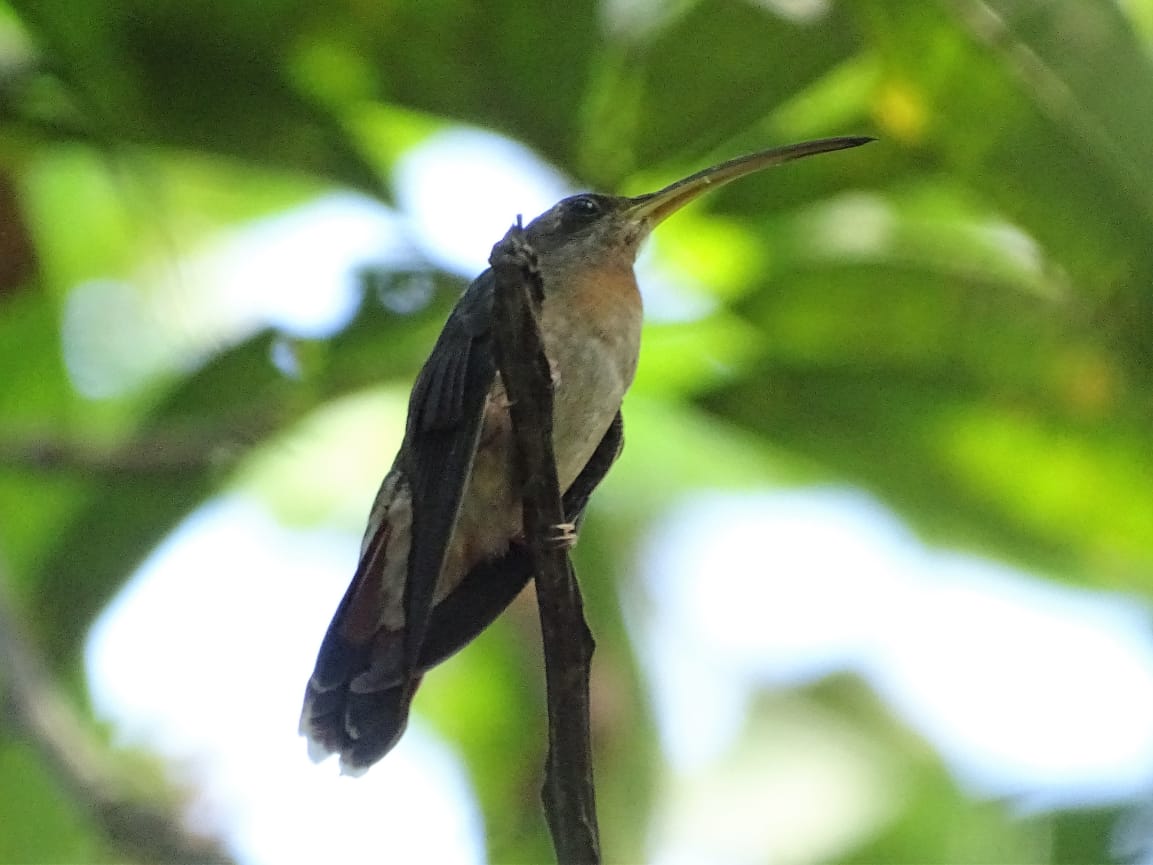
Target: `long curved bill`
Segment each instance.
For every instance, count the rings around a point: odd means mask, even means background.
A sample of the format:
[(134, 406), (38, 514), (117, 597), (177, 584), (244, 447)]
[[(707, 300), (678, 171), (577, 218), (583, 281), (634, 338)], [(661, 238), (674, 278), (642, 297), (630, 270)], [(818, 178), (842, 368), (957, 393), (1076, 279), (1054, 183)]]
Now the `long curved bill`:
[(673, 213), (705, 192), (764, 169), (809, 156), (860, 146), (874, 140), (870, 137), (833, 137), (779, 147), (735, 158), (695, 173), (656, 192), (636, 197), (625, 211), (626, 217), (637, 222), (645, 221), (653, 228)]

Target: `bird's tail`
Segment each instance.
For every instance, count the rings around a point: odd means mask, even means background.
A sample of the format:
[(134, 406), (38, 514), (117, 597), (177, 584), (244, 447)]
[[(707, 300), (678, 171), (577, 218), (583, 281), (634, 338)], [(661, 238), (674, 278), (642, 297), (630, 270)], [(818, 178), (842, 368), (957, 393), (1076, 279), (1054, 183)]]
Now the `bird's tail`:
[(395, 745), (407, 725), (408, 711), (421, 677), (405, 675), (400, 652), (403, 631), (386, 629), (382, 624), (380, 581), (390, 533), (387, 523), (374, 533), (365, 549), (356, 572), (330, 624), (320, 648), (316, 664), (306, 688), (299, 730), (308, 740), (310, 757), (317, 762), (332, 754), (340, 754), (342, 773), (360, 774)]
[(355, 690), (351, 682), (324, 689), (313, 677), (307, 685), (299, 731), (308, 738), (309, 757), (318, 762), (333, 754), (339, 754), (342, 774), (361, 775), (395, 746), (407, 725), (412, 698), (420, 681), (420, 677), (374, 690)]
[(502, 557), (475, 565), (451, 594), (434, 608), (420, 654), (419, 669), (406, 676), (403, 663), (403, 631), (356, 626), (367, 621), (362, 606), (377, 595), (365, 590), (375, 570), (373, 549), (369, 548), (324, 638), (313, 673), (307, 685), (300, 722), (300, 733), (308, 739), (310, 756), (317, 762), (332, 754), (339, 754), (343, 774), (360, 775), (392, 749), (406, 728), (412, 700), (424, 672), (443, 661), (479, 635), (521, 591), (531, 575), (531, 565), (525, 547), (514, 543)]

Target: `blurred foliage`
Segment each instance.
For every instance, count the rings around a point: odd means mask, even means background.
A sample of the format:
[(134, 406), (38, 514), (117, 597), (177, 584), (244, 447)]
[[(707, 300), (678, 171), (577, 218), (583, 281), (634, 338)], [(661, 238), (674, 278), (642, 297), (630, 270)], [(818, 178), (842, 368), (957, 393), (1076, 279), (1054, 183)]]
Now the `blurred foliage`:
[[(637, 534), (668, 500), (698, 486), (838, 479), (872, 490), (929, 539), (1013, 561), (1064, 580), (1148, 595), (1153, 564), (1153, 377), (1153, 115), (1152, 14), (1144, 5), (1080, 0), (952, 0), (803, 3), (690, 0), (674, 3), (469, 2), (308, 4), (297, 0), (225, 2), (13, 0), (0, 8), (0, 553), (35, 640), (79, 708), (84, 705), (77, 658), (88, 625), (155, 545), (274, 438), (338, 397), (381, 383), (404, 387), (416, 371), (461, 282), (430, 269), (428, 300), (399, 312), (386, 287), (413, 274), (383, 272), (349, 323), (332, 336), (294, 344), (273, 330), (220, 340), (112, 395), (87, 394), (68, 361), (65, 328), (78, 285), (109, 280), (150, 296), (158, 266), (233, 227), (341, 187), (388, 199), (393, 162), (432, 130), (466, 122), (522, 141), (583, 185), (634, 192), (740, 151), (822, 134), (875, 132), (883, 141), (845, 157), (821, 158), (727, 188), (662, 231), (654, 242), (708, 304), (703, 319), (651, 325), (627, 420), (629, 448), (592, 512), (578, 558), (598, 636), (599, 776), (606, 848), (617, 860), (641, 860), (662, 768), (615, 586), (627, 580)], [(527, 600), (430, 685), (422, 712), (465, 752), (485, 815), (492, 861), (539, 861), (549, 850), (535, 806), (544, 737), (531, 609)], [(808, 700), (847, 720), (898, 763), (904, 794), (880, 830), (822, 854), (840, 861), (1101, 861), (1117, 812), (1085, 812), (1016, 821), (1001, 804), (968, 802), (936, 759), (882, 712), (862, 710), (835, 682)], [(107, 859), (100, 828), (13, 736), (0, 743), (0, 860)], [(459, 721), (477, 712), (507, 720), (481, 729)], [(150, 342), (126, 323), (117, 340)], [(453, 688), (453, 682), (480, 679), (491, 688)], [(296, 369), (273, 362), (288, 350)]]

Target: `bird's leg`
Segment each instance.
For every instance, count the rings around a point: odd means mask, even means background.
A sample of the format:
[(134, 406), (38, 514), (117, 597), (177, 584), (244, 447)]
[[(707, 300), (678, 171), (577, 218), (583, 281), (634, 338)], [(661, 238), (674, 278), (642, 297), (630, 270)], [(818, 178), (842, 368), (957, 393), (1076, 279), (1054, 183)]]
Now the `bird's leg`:
[(552, 527), (554, 533), (548, 537), (548, 542), (552, 545), (558, 548), (567, 549), (574, 547), (578, 539), (578, 526), (576, 521), (560, 523)]
[(502, 383), (498, 381), (489, 397), (490, 404), (500, 411), (507, 412), (512, 405), (512, 401), (509, 397)]
[[(501, 383), (494, 387), (492, 395), (489, 398), (491, 405), (502, 411), (506, 411), (512, 406), (512, 400), (508, 397), (507, 392)], [(559, 385), (561, 378), (560, 372), (556, 365), (550, 360), (550, 376), (552, 388), (555, 391)]]

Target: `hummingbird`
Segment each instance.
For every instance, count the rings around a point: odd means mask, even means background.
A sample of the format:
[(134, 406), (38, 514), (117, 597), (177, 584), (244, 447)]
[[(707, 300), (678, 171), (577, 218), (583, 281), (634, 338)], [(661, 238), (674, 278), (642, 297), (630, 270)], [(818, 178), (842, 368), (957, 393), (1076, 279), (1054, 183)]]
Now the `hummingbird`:
[[(533, 575), (524, 538), (508, 399), (494, 360), (493, 312), (494, 278), (490, 268), (474, 280), (459, 299), (412, 387), (403, 442), (371, 508), (356, 570), (324, 637), (305, 694), (299, 728), (315, 761), (338, 753), (343, 774), (361, 775), (395, 746), (405, 729), (413, 697), (424, 674), (477, 637), (516, 597)], [(643, 306), (633, 268), (640, 245), (657, 225), (704, 192), (763, 169), (808, 156), (860, 146), (874, 139), (866, 137), (833, 137), (775, 148), (721, 162), (649, 194), (630, 198), (585, 192), (564, 198), (525, 227), (525, 238), (537, 256), (544, 294), (538, 318), (554, 388), (553, 441), (566, 524), (557, 528), (561, 538), (572, 540), (591, 495), (623, 448), (622, 401), (638, 366)]]

